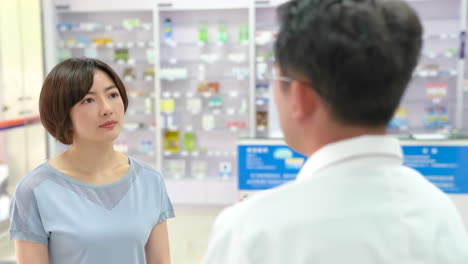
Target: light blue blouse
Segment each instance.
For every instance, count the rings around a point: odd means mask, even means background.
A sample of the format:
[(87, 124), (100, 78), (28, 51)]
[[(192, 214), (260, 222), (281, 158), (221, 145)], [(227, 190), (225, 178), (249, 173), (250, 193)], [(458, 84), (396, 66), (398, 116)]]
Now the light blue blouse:
[(102, 185), (87, 184), (73, 179), (63, 174), (45, 162), (25, 176), (18, 185), (10, 207), (10, 239), (15, 240), (24, 240), (48, 245), (50, 264), (101, 264), (105, 263), (120, 264), (145, 264), (145, 253), (144, 248), (153, 227), (159, 224), (168, 218), (174, 217), (174, 211), (166, 190), (162, 176), (148, 165), (129, 157), (130, 166), (126, 175), (114, 183)]

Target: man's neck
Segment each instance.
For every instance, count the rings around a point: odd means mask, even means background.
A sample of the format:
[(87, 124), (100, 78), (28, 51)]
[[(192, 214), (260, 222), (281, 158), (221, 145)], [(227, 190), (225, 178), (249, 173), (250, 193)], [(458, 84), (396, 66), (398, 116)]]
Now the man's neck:
[(324, 147), (329, 144), (356, 137), (368, 135), (386, 135), (386, 126), (378, 127), (360, 126), (356, 126), (342, 125), (334, 123), (330, 123), (326, 126), (322, 126), (320, 129), (314, 130), (313, 134), (314, 136), (304, 145), (304, 149), (303, 153), (308, 157), (320, 149)]

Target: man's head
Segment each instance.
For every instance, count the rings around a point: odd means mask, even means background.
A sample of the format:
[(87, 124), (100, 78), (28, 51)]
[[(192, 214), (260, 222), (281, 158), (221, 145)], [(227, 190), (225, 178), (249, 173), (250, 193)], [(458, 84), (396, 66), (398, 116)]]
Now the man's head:
[[(275, 55), (277, 63), (277, 73), (290, 79), (277, 81), (276, 100), (285, 137), (294, 137), (295, 124), (286, 108), (296, 105), (294, 98), (290, 102), (291, 87), (308, 88), (312, 94), (310, 98), (317, 98), (332, 120), (344, 126), (385, 127), (392, 117), (408, 84), (418, 60), (422, 44), (422, 27), (416, 12), (403, 1), (396, 0), (293, 0), (279, 7), (278, 11), (281, 27), (275, 47)], [(305, 104), (308, 108), (307, 96), (299, 94), (300, 101), (297, 105)]]

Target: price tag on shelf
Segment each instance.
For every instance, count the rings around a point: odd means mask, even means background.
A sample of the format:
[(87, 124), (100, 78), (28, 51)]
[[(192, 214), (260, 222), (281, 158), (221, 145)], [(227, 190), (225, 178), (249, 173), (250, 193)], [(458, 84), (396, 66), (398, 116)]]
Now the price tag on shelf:
[(419, 72), (419, 76), (423, 77), (427, 77), (429, 75), (428, 71), (422, 70), (420, 71)]
[(119, 41), (116, 45), (117, 48), (123, 48), (124, 47), (124, 43), (120, 42)]
[(186, 126), (186, 131), (188, 132), (192, 132), (193, 131), (193, 127), (191, 125), (187, 125), (189, 126)]
[(108, 48), (113, 48), (114, 47), (114, 43), (110, 42), (111, 43), (107, 43), (106, 46)]
[(128, 62), (129, 65), (135, 65), (136, 64), (136, 60), (134, 59), (129, 59)]
[(185, 94), (187, 98), (191, 98), (195, 96), (194, 95), (192, 92), (189, 92)]
[(172, 154), (173, 153), (169, 151), (165, 151), (164, 154), (166, 156), (171, 156)]
[(264, 62), (265, 60), (266, 59), (262, 56), (258, 56), (256, 59), (257, 62)]
[(135, 45), (135, 43), (133, 42), (128, 42), (127, 45), (128, 48), (133, 48)]
[(175, 58), (171, 58), (169, 61), (170, 64), (177, 64), (178, 60)]
[(230, 108), (228, 109), (227, 110), (227, 115), (234, 115), (235, 113), (235, 109), (234, 108)]
[(179, 92), (174, 92), (173, 96), (175, 97), (173, 98), (180, 98), (181, 97), (181, 93)]
[(192, 157), (198, 157), (200, 155), (198, 151), (194, 151), (191, 153)]
[(169, 92), (165, 92), (162, 94), (163, 98), (170, 98), (171, 97), (171, 93)]
[(111, 25), (106, 25), (105, 28), (106, 31), (112, 31), (113, 30), (113, 26)]
[(153, 77), (151, 76), (145, 76), (145, 81), (153, 81)]
[(233, 132), (237, 132), (238, 130), (239, 129), (235, 126), (231, 126), (233, 127), (230, 127), (230, 130)]
[(125, 61), (121, 59), (117, 61), (117, 64), (121, 64), (120, 65), (125, 63)]
[(214, 109), (216, 110), (213, 110), (213, 114), (216, 115), (218, 115), (222, 112), (218, 109)]
[(230, 91), (229, 94), (229, 96), (235, 98), (239, 96), (239, 92), (237, 91)]
[(181, 155), (184, 157), (188, 156), (189, 153), (187, 151), (183, 151), (182, 150)]
[(133, 77), (129, 76), (125, 76), (124, 79), (125, 81), (130, 82), (128, 81), (133, 81)]
[(145, 23), (141, 25), (141, 28), (145, 30), (149, 30), (147, 31), (151, 30), (153, 25), (151, 24), (153, 23)]

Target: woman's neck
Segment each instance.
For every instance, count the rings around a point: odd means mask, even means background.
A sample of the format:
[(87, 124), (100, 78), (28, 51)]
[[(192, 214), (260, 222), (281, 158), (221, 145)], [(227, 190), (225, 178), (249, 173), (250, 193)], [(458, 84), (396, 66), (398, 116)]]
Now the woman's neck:
[(100, 171), (104, 171), (110, 169), (114, 167), (119, 163), (119, 159), (121, 154), (115, 151), (112, 143), (101, 144), (97, 144), (93, 142), (87, 143), (82, 142), (78, 143), (75, 143), (70, 146), (69, 149), (64, 152), (62, 156), (68, 165), (66, 166), (75, 171), (87, 172), (91, 173)]

